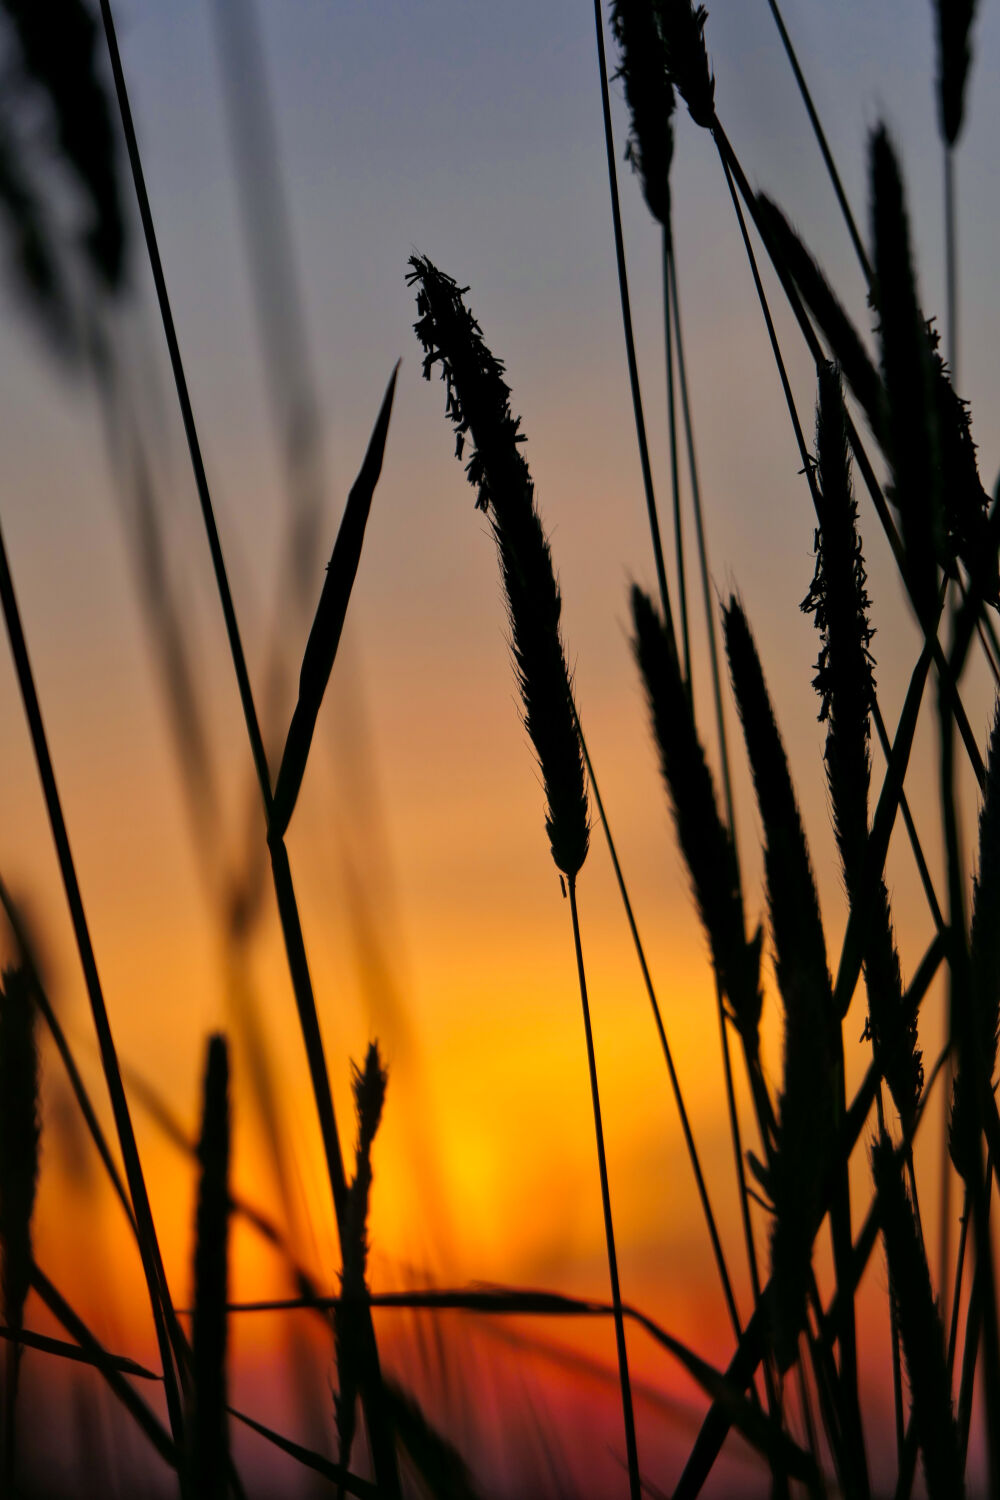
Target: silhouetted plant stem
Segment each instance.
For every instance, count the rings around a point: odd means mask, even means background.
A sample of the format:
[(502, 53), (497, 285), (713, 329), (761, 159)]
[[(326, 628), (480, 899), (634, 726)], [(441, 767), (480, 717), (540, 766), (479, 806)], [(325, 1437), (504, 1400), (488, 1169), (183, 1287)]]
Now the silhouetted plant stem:
[(86, 916), (29, 658), (3, 536), (0, 529), (0, 598), (21, 694), (94, 1023), (139, 1236), (139, 1246), (163, 1369), (169, 1416), (174, 1442), (179, 1444), (183, 1429), (179, 1385), (167, 1326), (172, 1310), (155, 1228)]
[(681, 624), (685, 678), (689, 697), (693, 700), (693, 688), (683, 535), (679, 473), (676, 413), (674, 356), (670, 299), (672, 240), (671, 231), (665, 225), (662, 230), (662, 264), (669, 445), (678, 583), (678, 595)]
[(649, 456), (634, 340), (617, 181), (602, 15), (600, 0), (594, 0), (594, 10), (606, 149), (619, 285), (629, 374), (643, 482), (663, 616), (669, 630), (673, 631), (673, 621)]
[[(931, 650), (935, 667), (945, 687), (971, 765), (981, 788), (985, 778), (985, 768), (976, 737), (959, 694), (957, 684), (938, 640), (934, 621), (927, 621), (914, 599), (913, 583), (902, 542), (867, 454), (853, 421), (848, 416), (846, 425), (852, 452), (894, 556), (897, 566)], [(818, 365), (825, 357), (797, 292), (762, 226), (756, 198), (721, 124), (716, 117), (711, 129), (723, 163), (728, 169), (761, 234), (784, 293), (812, 356)], [(744, 242), (750, 254), (749, 240), (744, 227)]]
[[(273, 803), (270, 775), (225, 565), (158, 247), (109, 0), (100, 1), (115, 87), (149, 260), (210, 551), (266, 821), (270, 820)], [(340, 1234), (346, 1197), (345, 1177), (330, 1088), (300, 922), (284, 844), (271, 845), (271, 859), (278, 907), (320, 1125), (338, 1228)], [(366, 1399), (366, 1415), (378, 1482), (393, 1496), (400, 1491), (394, 1448), (382, 1417)], [(374, 1349), (374, 1332), (369, 1315), (370, 1349)]]
[(811, 123), (814, 134), (825, 164), (856, 254), (868, 285), (872, 283), (872, 270), (829, 145), (776, 0), (767, 0)]
[(575, 876), (571, 875), (567, 881), (587, 1051), (589, 1075), (593, 1110), (608, 1261), (611, 1286), (620, 1384), (621, 1388), (631, 1500), (641, 1500), (642, 1488), (640, 1478), (620, 1287), (611, 1210), (609, 1186), (593, 1039), (578, 915)]
[[(905, 1438), (898, 1320), (896, 1306), (896, 1300), (891, 1283), (892, 1272), (890, 1266), (888, 1273), (890, 1279), (889, 1300), (894, 1410), (897, 1459), (897, 1473), (902, 1470)], [(887, 1136), (885, 1124), (881, 1079), (876, 1091), (876, 1105), (879, 1139)]]
[(712, 598), (699, 478), (689, 397), (680, 312), (675, 246), (671, 245), (669, 269), (669, 287), (675, 337), (682, 414), (684, 425), (699, 558), (699, 564), (710, 656), (717, 731), (719, 739), (720, 763), (729, 830), (738, 871), (739, 859), (724, 709), (724, 701), (718, 651), (716, 610)]
[(722, 1246), (674, 1061), (630, 897), (578, 714), (574, 705), (574, 713), (588, 777), (607, 844), (620, 895), (662, 1048), (687, 1150), (707, 1227), (728, 1311), (737, 1339), (742, 1336), (742, 1327)]
[[(968, 1226), (971, 1203), (967, 1186), (964, 1195), (964, 1205), (961, 1221), (954, 1280), (951, 1302), (951, 1314), (947, 1352), (947, 1365), (950, 1380), (953, 1374), (956, 1351), (961, 1297), (961, 1292), (968, 1236)], [(946, 1106), (951, 1097), (950, 1090), (945, 1095)]]
[(957, 254), (957, 224), (955, 194), (955, 174), (954, 147), (946, 143), (944, 147), (944, 202), (947, 336), (948, 361), (952, 383), (957, 383), (958, 351), (958, 277)]
[[(977, 1019), (973, 1012), (974, 990), (966, 928), (961, 855), (954, 781), (954, 723), (942, 688), (939, 705), (942, 814), (949, 896), (950, 970), (950, 1040), (958, 1042), (960, 1068), (974, 1080), (971, 1091), (975, 1122), (975, 1143), (970, 1188), (977, 1276), (982, 1294), (983, 1392), (990, 1494), (1000, 1493), (1000, 1332), (998, 1328), (996, 1290), (989, 1221), (992, 1177), (987, 1169), (984, 1189), (981, 1162), (981, 1140), (984, 1124), (981, 1080), (993, 1101), (990, 1082), (983, 1063)], [(947, 1266), (942, 1266), (942, 1287), (947, 1273)]]

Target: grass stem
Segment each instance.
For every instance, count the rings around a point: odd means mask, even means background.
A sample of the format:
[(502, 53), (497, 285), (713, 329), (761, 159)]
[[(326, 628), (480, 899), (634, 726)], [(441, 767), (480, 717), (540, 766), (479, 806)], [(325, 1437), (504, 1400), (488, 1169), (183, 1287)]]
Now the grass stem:
[(639, 1469), (634, 1418), (617, 1260), (612, 1219), (608, 1176), (592, 1029), (581, 940), (575, 876), (569, 876), (568, 887), (576, 958), (587, 1050), (589, 1075), (594, 1118), (606, 1243), (614, 1313), (616, 1343), (623, 1409), (630, 1494), (632, 1500), (641, 1500), (642, 1490)]

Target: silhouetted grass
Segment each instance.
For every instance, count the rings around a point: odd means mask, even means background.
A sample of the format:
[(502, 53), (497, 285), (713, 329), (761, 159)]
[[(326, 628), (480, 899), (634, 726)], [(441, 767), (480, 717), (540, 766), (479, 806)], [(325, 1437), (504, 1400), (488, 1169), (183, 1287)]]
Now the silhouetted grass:
[[(194, 1255), (194, 1327), (189, 1345), (169, 1292), (8, 561), (0, 538), (0, 598), (98, 1039), (124, 1171), (40, 979), (22, 921), (3, 884), (0, 892), (21, 958), (0, 982), (0, 1246), (7, 1351), (4, 1478), (13, 1481), (18, 1360), (22, 1349), (90, 1368), (193, 1498), (242, 1492), (228, 1453), (228, 1415), (345, 1495), (403, 1494), (399, 1465), (420, 1493), (468, 1500), (478, 1491), (467, 1457), (435, 1429), (414, 1394), (383, 1378), (370, 1310), (375, 1306), (507, 1316), (612, 1318), (631, 1495), (640, 1477), (624, 1322), (675, 1357), (711, 1403), (674, 1496), (695, 1496), (707, 1482), (730, 1427), (763, 1458), (777, 1498), (794, 1479), (819, 1495), (831, 1462), (841, 1492), (870, 1494), (857, 1369), (857, 1289), (879, 1235), (887, 1246), (890, 1314), (906, 1359), (910, 1425), (897, 1382), (900, 1496), (909, 1493), (919, 1443), (928, 1494), (963, 1495), (974, 1391), (981, 1390), (991, 1490), (1000, 1487), (1000, 1332), (989, 1216), (1000, 1116), (993, 1090), (1000, 1030), (1000, 716), (985, 760), (960, 694), (977, 636), (995, 677), (1000, 671), (989, 607), (1000, 597), (1000, 507), (992, 506), (979, 474), (969, 408), (956, 387), (957, 272), (953, 153), (962, 128), (971, 60), (973, 0), (937, 4), (939, 121), (945, 148), (948, 362), (919, 295), (898, 153), (883, 126), (871, 135), (871, 259), (862, 245), (811, 94), (776, 2), (768, 0), (867, 281), (875, 314), (877, 361), (789, 219), (752, 189), (722, 125), (701, 7), (688, 0), (612, 0), (609, 16), (631, 121), (628, 155), (663, 239), (666, 354), (682, 650), (677, 648), (654, 498), (621, 230), (600, 3), (595, 4), (599, 68), (627, 361), (661, 608), (636, 586), (631, 617), (658, 759), (718, 985), (731, 1131), (736, 1153), (754, 1307), (741, 1321), (623, 874), (608, 830), (614, 864), (669, 1068), (738, 1346), (724, 1371), (622, 1298), (578, 907), (578, 879), (590, 847), (587, 759), (561, 630), (562, 598), (502, 366), (487, 347), (460, 287), (417, 255), (409, 279), (416, 284), (425, 375), (440, 363), (459, 453), (486, 513), (498, 555), (523, 718), (544, 783), (545, 832), (568, 896), (587, 1050), (612, 1301), (477, 1286), (390, 1294), (367, 1284), (373, 1146), (386, 1097), (386, 1070), (374, 1043), (353, 1077), (357, 1132), (353, 1177), (347, 1178), (285, 838), (331, 675), (385, 449), (395, 373), (347, 505), (301, 664), (300, 686), (273, 789), (151, 215), (108, 0), (99, 0), (126, 144), (259, 788), (255, 854), (232, 862), (222, 849), (216, 793), (192, 639), (164, 566), (164, 533), (128, 386), (130, 376), (102, 322), (125, 285), (128, 243), (108, 96), (93, 21), (79, 0), (46, 9), (0, 0), (10, 84), (50, 123), (46, 152), (25, 153), (14, 113), (0, 112), (0, 209), (12, 274), (48, 343), (99, 385), (116, 470), (127, 483), (137, 573), (169, 698), (207, 890), (231, 954), (246, 955), (268, 856), (341, 1238), (340, 1294), (299, 1253), (279, 1133), (280, 1086), (251, 1046), (255, 1097), (281, 1178), (287, 1224), (275, 1222), (229, 1188), (229, 1062), (221, 1037), (210, 1042), (197, 1148), (160, 1102), (128, 1078), (163, 1126), (201, 1164)], [(714, 672), (725, 817), (694, 710), (673, 379), (679, 372), (711, 647), (713, 611), (680, 328), (670, 220), (675, 90), (715, 138), (816, 514), (816, 572), (805, 603), (815, 613), (829, 799), (849, 914), (832, 981), (826, 932), (792, 775), (745, 611), (734, 594), (723, 611), (731, 676), (760, 817), (769, 928), (784, 1015), (784, 1055), (776, 1115), (762, 1058), (762, 929), (747, 938), (719, 673)], [(40, 1146), (34, 1011), (46, 1022), (95, 1149), (119, 1196), (142, 1260), (162, 1370), (111, 1352), (33, 1259), (30, 1227)], [(332, 1324), (340, 1463), (234, 1407), (227, 1400), (227, 1330), (232, 1312), (303, 1308)], [(873, 627), (851, 460), (888, 540), (923, 635), (893, 740), (884, 724), (872, 667)], [(954, 1049), (957, 1072), (945, 1109), (974, 1255), (966, 1324), (959, 1335), (965, 1232), (950, 1266), (950, 1165), (945, 1157), (943, 1238), (935, 1297), (914, 1185), (912, 1142)], [(300, 327), (282, 336), (282, 316), (295, 322), (284, 260), (285, 293), (256, 278), (271, 374), (285, 370), (288, 400), (275, 387), (298, 519), (290, 543), (296, 580), (306, 576), (310, 476), (295, 471), (292, 412), (316, 417), (308, 379), (294, 368), (305, 346)], [(936, 670), (946, 914), (938, 900), (904, 792), (928, 676)], [(898, 810), (906, 820), (932, 935), (905, 990), (885, 867)], [(299, 1296), (231, 1304), (227, 1284), (229, 1215), (239, 1210), (286, 1260)], [(754, 248), (760, 236), (815, 366), (819, 387), (815, 456), (809, 450)], [(749, 1156), (764, 1221), (750, 1205), (724, 1015), (738, 1029), (763, 1160)], [(954, 729), (983, 792), (970, 924), (963, 862)], [(862, 970), (873, 1056), (861, 1087), (849, 1102), (842, 1025)], [(943, 965), (949, 991), (948, 1043), (924, 1082), (917, 1009)], [(874, 1197), (854, 1237), (849, 1186), (853, 1158), (874, 1105), (880, 1127), (871, 1157)], [(814, 1241), (828, 1213), (837, 1289), (825, 1303), (812, 1269)], [(59, 156), (73, 184), (73, 213), (63, 219), (43, 163)], [(807, 1453), (773, 1366), (796, 1371)], [(375, 1482), (350, 1471), (361, 1407)], [(162, 1383), (170, 1431), (132, 1382)], [(771, 1275), (759, 1285), (753, 1236), (767, 1224)], [(29, 1292), (45, 1308), (59, 1336), (26, 1325)], [(873, 788), (872, 723), (887, 759), (882, 785)], [(840, 381), (866, 417), (871, 436), (862, 443)], [(946, 1351), (942, 1322), (954, 1271), (953, 1333)], [(887, 1081), (900, 1120), (887, 1129), (880, 1080)], [(253, 182), (248, 142), (239, 143), (244, 198)], [(245, 201), (250, 234), (268, 237)], [(753, 1381), (763, 1364), (765, 1411)]]

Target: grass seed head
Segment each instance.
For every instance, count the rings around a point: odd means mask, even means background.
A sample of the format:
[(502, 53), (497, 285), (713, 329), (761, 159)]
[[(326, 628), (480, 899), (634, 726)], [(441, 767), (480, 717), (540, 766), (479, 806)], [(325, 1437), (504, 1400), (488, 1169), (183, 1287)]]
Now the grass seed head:
[(670, 223), (670, 174), (674, 145), (672, 117), (675, 106), (674, 92), (668, 73), (666, 51), (652, 0), (611, 0), (611, 25), (620, 53), (620, 65), (616, 76), (622, 79), (632, 122), (625, 157), (639, 177), (647, 204), (655, 219), (668, 231)]
[(703, 5), (695, 6), (691, 0), (655, 0), (666, 55), (670, 81), (684, 99), (693, 120), (701, 127), (711, 129), (715, 122), (714, 94), (715, 82), (709, 62), (704, 37), (704, 27), (709, 13)]
[(714, 967), (729, 1008), (751, 1054), (756, 1054), (762, 1001), (759, 974), (762, 929), (746, 941), (743, 900), (734, 846), (730, 833), (719, 813), (713, 778), (698, 736), (691, 704), (673, 642), (649, 597), (637, 587), (632, 587), (631, 602), (634, 630), (633, 647), (646, 690), (652, 727), (681, 850), (686, 862), (699, 914), (710, 945)]
[(409, 281), (417, 285), (418, 320), (414, 328), (425, 349), (424, 372), (427, 379), (438, 362), (447, 389), (446, 407), (456, 429), (456, 454), (461, 457), (469, 434), (476, 447), (465, 468), (477, 494), (477, 506), (487, 512), (496, 543), (507, 604), (511, 650), (524, 710), (523, 720), (541, 767), (547, 803), (545, 824), (555, 865), (567, 878), (574, 878), (585, 860), (589, 844), (589, 816), (583, 758), (573, 702), (572, 684), (560, 633), (561, 598), (548, 542), (534, 502), (533, 482), (521, 449), (520, 421), (511, 412), (503, 368), (484, 343), (480, 327), (464, 303), (461, 288), (424, 258), (413, 256)]

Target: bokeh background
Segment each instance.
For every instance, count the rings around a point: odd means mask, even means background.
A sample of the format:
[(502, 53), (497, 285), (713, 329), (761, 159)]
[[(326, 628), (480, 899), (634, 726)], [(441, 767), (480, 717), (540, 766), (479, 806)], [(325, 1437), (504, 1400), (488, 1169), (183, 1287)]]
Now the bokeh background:
[[(289, 842), (343, 1137), (352, 1138), (349, 1065), (377, 1035), (390, 1064), (388, 1105), (375, 1156), (372, 1281), (378, 1289), (481, 1280), (606, 1295), (605, 1251), (569, 917), (544, 839), (541, 786), (515, 702), (493, 546), (455, 455), (440, 382), (423, 382), (405, 261), (418, 250), (465, 284), (489, 345), (505, 361), (564, 595), (564, 625), (584, 725), (633, 898), (744, 1311), (750, 1302), (724, 1102), (714, 988), (660, 785), (628, 639), (626, 585), (654, 580), (623, 348), (591, 7), (580, 2), (259, 3), (256, 7), (321, 434), (318, 538), (295, 589), (286, 570), (288, 492), (269, 392), (292, 377), (263, 363), (246, 242), (213, 6), (206, 0), (151, 6), (120, 0), (116, 18), (163, 259), (254, 683), (284, 661), (268, 734), (280, 749), (299, 658), (337, 523), (394, 360), (403, 359), (386, 456), (345, 634)], [(334, 1290), (336, 1240), (299, 1034), (269, 885), (235, 979), (197, 851), (127, 526), (94, 390), (58, 370), (6, 288), (0, 354), (0, 509), (120, 1055), (194, 1133), (206, 1033), (225, 1026), (235, 1042), (236, 1186), (291, 1226), (303, 1260)], [(828, 817), (812, 675), (816, 633), (798, 608), (812, 576), (813, 517), (724, 181), (710, 141), (680, 108), (673, 179), (678, 274), (713, 579), (719, 594), (738, 588), (758, 636), (809, 830), (832, 953), (846, 916)], [(624, 1294), (721, 1365), (732, 1343), (657, 1038), (598, 829), (580, 891)], [(497, 1493), (603, 1493), (618, 1487), (622, 1451), (610, 1328), (382, 1314), (385, 1360), (415, 1386)], [(865, 222), (867, 132), (884, 118), (902, 148), (925, 311), (944, 313), (942, 198), (930, 6), (789, 0), (786, 16), (857, 215)], [(128, 305), (116, 317), (155, 471), (168, 565), (194, 649), (219, 798), (212, 846), (234, 866), (264, 829), (144, 254), (134, 234)], [(765, 1), (716, 0), (707, 27), (720, 115), (752, 179), (783, 203), (862, 326), (871, 326), (860, 275)], [(48, 1052), (37, 1256), (115, 1349), (153, 1357), (140, 1267), (115, 1203), (79, 1135), (55, 1059)], [(1000, 18), (983, 6), (958, 169), (961, 279), (958, 389), (971, 399), (984, 484), (1000, 466), (997, 246)], [(88, 1013), (9, 657), (0, 652), (0, 869), (31, 915), (65, 1025), (104, 1108)], [(235, 1398), (283, 1430), (332, 1443), (331, 1351), (305, 1315), (243, 1314), (234, 1325)], [(669, 536), (660, 241), (622, 156), (628, 126), (620, 83), (611, 89), (639, 359), (665, 536)], [(70, 1474), (96, 1441), (120, 1490), (141, 1457), (96, 1386), (27, 1354), (23, 1382), (63, 1438), (35, 1443), (35, 1460)], [(667, 1488), (704, 1401), (663, 1354), (633, 1335), (642, 1453)], [(175, 1298), (188, 1297), (193, 1174), (135, 1094), (137, 1129)], [(917, 640), (871, 511), (862, 505), (883, 712), (893, 724)], [(874, 1450), (892, 1427), (884, 1269), (879, 1251), (867, 1274), (866, 1410)], [(889, 862), (905, 968), (911, 974), (930, 933), (913, 862), (897, 838)], [(232, 1288), (241, 1299), (289, 1294), (281, 1261), (244, 1227), (235, 1229)], [(753, 804), (731, 713), (741, 854), (751, 915), (764, 911)], [(251, 1078), (246, 1015), (254, 1014), (281, 1121), (282, 1182)], [(936, 761), (928, 737), (909, 783), (921, 837), (937, 862)], [(768, 280), (806, 428), (813, 400), (810, 366)], [(693, 588), (698, 715), (712, 740), (704, 620)], [(750, 1493), (765, 1481), (736, 1445), (718, 1481)], [(934, 1200), (940, 1136), (935, 1111), (917, 1171)], [(293, 1494), (297, 1476), (252, 1446), (257, 1475)], [(992, 693), (973, 672), (966, 700), (985, 741)], [(765, 1025), (772, 1076), (780, 1069), (779, 1008), (770, 983)], [(926, 1055), (941, 1044), (940, 994), (931, 993), (921, 1026)], [(856, 1080), (868, 1059), (851, 1012), (848, 1061)]]

